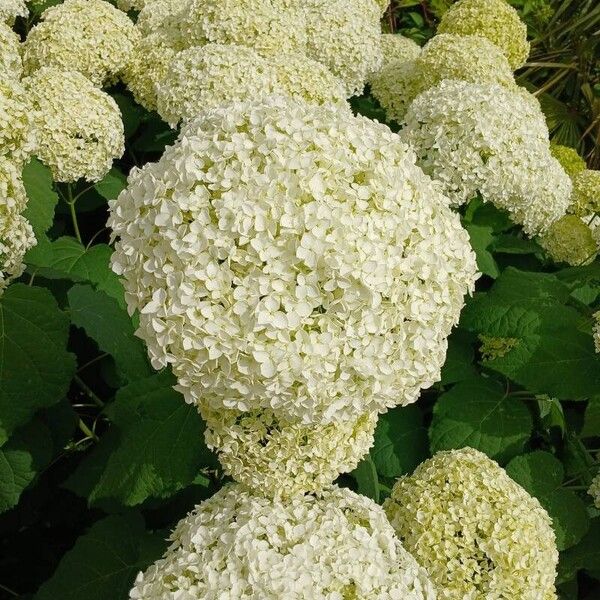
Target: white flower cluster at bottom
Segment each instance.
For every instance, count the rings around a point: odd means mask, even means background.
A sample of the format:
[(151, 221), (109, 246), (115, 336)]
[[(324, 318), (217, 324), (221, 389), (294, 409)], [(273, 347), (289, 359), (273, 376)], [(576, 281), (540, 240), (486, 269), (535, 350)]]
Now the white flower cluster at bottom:
[(129, 595), (132, 600), (297, 600), (435, 600), (435, 592), (426, 573), (402, 547), (381, 508), (372, 501), (349, 490), (333, 486), (318, 496), (301, 495), (283, 502), (252, 495), (242, 486), (235, 484), (223, 488), (179, 523), (171, 536), (172, 544), (163, 557), (138, 577)]

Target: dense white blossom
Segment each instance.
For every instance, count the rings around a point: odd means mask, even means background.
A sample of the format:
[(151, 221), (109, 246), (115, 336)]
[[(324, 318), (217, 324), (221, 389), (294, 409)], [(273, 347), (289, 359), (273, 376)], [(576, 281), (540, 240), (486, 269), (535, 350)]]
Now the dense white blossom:
[(257, 493), (269, 496), (291, 497), (300, 493), (318, 491), (331, 484), (339, 475), (353, 470), (372, 445), (377, 418), (376, 413), (368, 413), (348, 422), (334, 422), (323, 425), (304, 425), (280, 419), (270, 410), (243, 412), (220, 409), (211, 411), (201, 411), (207, 423), (206, 440), (208, 446), (216, 451), (225, 472)]
[(103, 0), (65, 0), (65, 2), (47, 9), (42, 15), (42, 19), (30, 32), (24, 44), (24, 64), (28, 75), (42, 67), (52, 67), (67, 71), (78, 71), (97, 85), (114, 82), (128, 62), (139, 35), (132, 22), (125, 13)]
[(361, 92), (369, 76), (380, 68), (382, 61), (380, 15), (379, 6), (372, 0), (307, 0), (305, 4), (307, 13), (308, 52), (311, 57), (324, 64), (337, 76), (342, 80), (348, 96)]
[(199, 45), (202, 41), (223, 44), (240, 45), (250, 47), (259, 52), (267, 54), (274, 54), (305, 51), (306, 42), (306, 30), (302, 2), (286, 0), (219, 0), (191, 0), (182, 21), (182, 27), (189, 45)]
[(558, 162), (550, 153), (547, 126), (537, 100), (521, 88), (509, 88), (496, 84), (479, 84), (462, 81), (447, 80), (420, 94), (410, 106), (405, 116), (406, 126), (400, 135), (415, 148), (420, 166), (439, 183), (455, 204), (461, 204), (480, 193), (484, 199), (511, 213), (511, 217), (530, 235), (542, 232), (563, 215), (568, 207), (572, 186), (571, 181)]
[(236, 103), (207, 113), (184, 129), (177, 144), (167, 149), (160, 161), (132, 171), (126, 190), (111, 205), (110, 225), (117, 240), (112, 269), (123, 277), (129, 309), (141, 311), (138, 335), (146, 341), (155, 368), (171, 363), (187, 400), (217, 409), (225, 406), (243, 411), (270, 407), (284, 417), (310, 423), (349, 420), (368, 412), (415, 401), (420, 389), (437, 381), (445, 355), (447, 337), (463, 306), (463, 297), (474, 285), (476, 268), (467, 233), (429, 178), (414, 163), (414, 154), (387, 127), (333, 105), (309, 105), (280, 97), (261, 103)]
[(385, 110), (387, 119), (402, 123), (404, 119), (409, 106), (421, 90), (418, 71), (415, 60), (406, 61), (402, 60), (388, 64), (370, 79), (371, 93)]
[(17, 17), (26, 17), (29, 13), (25, 0), (0, 0), (0, 22), (7, 23), (11, 26)]
[(80, 73), (63, 71), (45, 67), (23, 80), (32, 106), (38, 157), (51, 169), (55, 181), (70, 182), (83, 178), (89, 181), (99, 181), (108, 172), (114, 159), (119, 158), (124, 152), (124, 131), (120, 110), (112, 97), (96, 87)]
[(382, 61), (382, 68), (390, 64), (398, 61), (403, 62), (416, 59), (419, 55), (421, 51), (421, 47), (411, 39), (399, 34), (392, 34), (386, 33), (381, 35), (380, 41), (381, 45)]
[(129, 598), (134, 600), (325, 600), (359, 599), (364, 600), (434, 600), (435, 594), (426, 573), (401, 546), (380, 507), (370, 500), (345, 489), (334, 487), (319, 496), (299, 495), (284, 502), (251, 495), (241, 485), (231, 485), (223, 488), (179, 522), (171, 536), (172, 543), (163, 557), (138, 576)]
[(178, 51), (194, 45), (200, 45), (207, 42), (203, 39), (192, 40), (183, 32), (183, 25), (190, 9), (190, 0), (153, 0), (150, 2), (146, 2), (139, 14), (136, 23), (136, 28), (142, 37), (152, 36), (156, 39), (160, 40), (160, 44)]
[(524, 64), (529, 54), (530, 47), (527, 38), (527, 27), (521, 20), (516, 10), (504, 0), (460, 0), (450, 6), (443, 16), (438, 28), (438, 33), (449, 33), (461, 35), (476, 35), (487, 38), (504, 52), (512, 68), (517, 69)]
[(481, 452), (468, 448), (440, 453), (420, 465), (413, 474), (399, 479), (384, 507), (392, 525), (406, 548), (429, 573), (437, 588), (438, 598), (450, 600), (550, 600), (556, 598), (554, 584), (558, 554), (550, 518), (539, 502), (513, 481), (501, 467)]
[(259, 97), (273, 93), (277, 84), (277, 76), (276, 71), (269, 61), (257, 54), (253, 49), (241, 46), (217, 44), (210, 44), (203, 46), (193, 47), (178, 53), (171, 62), (164, 76), (157, 84), (157, 105), (159, 114), (174, 127), (180, 120), (187, 120), (196, 117), (204, 111), (225, 103)]
[(31, 226), (21, 213), (26, 209), (27, 198), (21, 179), (21, 169), (14, 164), (10, 159), (0, 155), (0, 294), (12, 278), (20, 276), (24, 270), (23, 259), (25, 254), (36, 242)]
[(24, 163), (33, 148), (32, 129), (32, 122), (30, 112), (30, 101), (24, 88), (17, 80), (7, 77), (0, 80), (0, 156), (8, 157), (16, 163)]
[(12, 79), (16, 80), (21, 77), (23, 68), (20, 50), (20, 40), (18, 36), (9, 26), (0, 21), (0, 77), (3, 82)]

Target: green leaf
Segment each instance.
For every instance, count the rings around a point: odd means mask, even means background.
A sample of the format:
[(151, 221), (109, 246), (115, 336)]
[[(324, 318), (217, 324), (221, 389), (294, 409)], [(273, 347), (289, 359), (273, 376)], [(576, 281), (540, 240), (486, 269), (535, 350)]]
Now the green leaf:
[(571, 547), (581, 540), (588, 530), (589, 520), (585, 505), (575, 492), (561, 488), (564, 476), (564, 468), (560, 461), (551, 454), (543, 451), (537, 451), (516, 457), (507, 465), (506, 470), (510, 477), (518, 483), (532, 495), (537, 498), (550, 515), (557, 540), (557, 547), (561, 550)]
[(16, 428), (28, 422), (39, 409), (51, 406), (59, 401), (65, 396), (76, 367), (75, 358), (66, 350), (69, 333), (69, 319), (59, 308), (52, 294), (46, 289), (13, 283), (6, 291), (0, 301), (0, 445), (5, 442)]
[(490, 250), (495, 253), (514, 254), (534, 254), (540, 252), (541, 250), (540, 246), (533, 240), (520, 238), (515, 235), (503, 234), (495, 238), (490, 247)]
[(405, 407), (398, 407), (382, 415), (379, 419), (374, 438), (374, 444), (370, 452), (371, 457), (378, 473), (386, 477), (393, 478), (413, 471), (418, 464), (428, 457), (428, 442), (427, 431), (423, 424), (422, 414), (418, 406), (412, 405)]
[(146, 112), (143, 108), (134, 102), (129, 96), (118, 93), (112, 94), (112, 95), (120, 109), (124, 126), (125, 137), (128, 139), (136, 132), (139, 127)]
[(52, 438), (48, 429), (41, 421), (37, 420), (32, 422), (15, 432), (6, 444), (0, 448), (0, 512), (3, 512), (17, 505), (22, 492), (34, 479), (39, 471), (49, 463), (52, 457)]
[(462, 380), (471, 378), (477, 376), (477, 371), (474, 365), (474, 353), (472, 336), (463, 330), (458, 329), (453, 332), (449, 339), (448, 348), (445, 362), (442, 370), (440, 383), (445, 386)]
[(111, 271), (109, 264), (113, 249), (105, 244), (98, 244), (86, 249), (77, 239), (70, 237), (62, 237), (49, 244), (42, 255), (33, 255), (29, 262), (30, 267), (37, 267), (36, 272), (49, 279), (64, 278), (72, 280), (92, 283), (99, 289), (116, 300), (123, 309), (125, 305), (123, 288), (117, 276)]
[(582, 569), (587, 571), (597, 578), (600, 578), (600, 545), (597, 540), (600, 540), (600, 518), (596, 518), (591, 520), (589, 529), (586, 535), (582, 538), (578, 544), (561, 553), (559, 565), (559, 573), (558, 577), (559, 581), (566, 581), (574, 577), (578, 570)]
[(470, 243), (476, 255), (478, 269), (484, 274), (494, 278), (498, 277), (500, 272), (492, 254), (488, 250), (494, 239), (492, 227), (485, 227), (471, 224), (467, 224), (466, 227), (470, 237)]
[(580, 435), (585, 438), (588, 437), (600, 437), (600, 396), (595, 396), (590, 399), (586, 408), (583, 427)]
[(58, 196), (54, 189), (53, 180), (49, 169), (36, 159), (34, 158), (23, 168), (23, 181), (28, 197), (28, 203), (24, 215), (30, 223), (37, 238), (42, 237), (52, 225), (54, 218), (54, 214), (55, 208), (58, 202)]
[(106, 199), (109, 200), (115, 199), (119, 194), (127, 185), (127, 177), (117, 169), (113, 167), (100, 182), (96, 183), (94, 187), (99, 194)]
[(378, 503), (380, 498), (380, 492), (377, 471), (374, 463), (369, 454), (358, 464), (358, 465), (351, 474), (356, 480), (359, 493), (370, 498), (374, 501)]
[(502, 462), (521, 452), (532, 431), (532, 418), (526, 406), (519, 400), (506, 396), (502, 387), (497, 382), (480, 377), (458, 383), (451, 390), (440, 396), (434, 407), (432, 424), (430, 430), (431, 449), (433, 453), (442, 450), (455, 449), (469, 446), (482, 451), (492, 458)]
[(65, 554), (51, 579), (43, 584), (33, 600), (127, 600), (129, 591), (138, 572), (160, 557), (165, 548), (164, 533), (158, 532), (153, 534), (145, 531), (143, 518), (137, 513), (120, 516), (110, 516), (94, 524), (87, 533), (79, 538), (72, 549)]
[(148, 376), (152, 372), (147, 361), (145, 348), (142, 343), (134, 334), (134, 326), (126, 311), (121, 308), (116, 301), (101, 291), (94, 290), (91, 286), (78, 284), (72, 287), (67, 294), (71, 311), (71, 319), (73, 324), (83, 329), (98, 345), (101, 350), (112, 355), (119, 370), (128, 382), (134, 381)]
[(105, 411), (112, 424), (109, 435), (103, 437), (92, 453), (82, 464), (69, 484), (70, 488), (87, 495), (91, 504), (103, 504), (111, 500), (130, 506), (136, 505), (150, 498), (166, 498), (191, 484), (202, 468), (216, 466), (215, 458), (204, 445), (204, 424), (195, 407), (185, 403), (182, 396), (172, 388), (176, 381), (170, 373), (164, 372), (126, 386), (119, 391), (114, 402)]

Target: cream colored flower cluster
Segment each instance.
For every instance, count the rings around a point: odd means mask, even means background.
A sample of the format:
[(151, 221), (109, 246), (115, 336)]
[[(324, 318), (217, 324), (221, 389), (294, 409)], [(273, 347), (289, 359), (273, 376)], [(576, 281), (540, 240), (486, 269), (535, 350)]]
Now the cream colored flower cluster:
[(573, 266), (577, 266), (587, 264), (593, 261), (597, 253), (597, 244), (592, 231), (588, 224), (578, 216), (572, 214), (568, 214), (555, 221), (539, 239), (540, 244), (555, 262), (563, 262)]
[(78, 72), (68, 72), (49, 67), (44, 67), (23, 80), (33, 112), (34, 123), (37, 137), (37, 155), (50, 169), (55, 181), (70, 182), (83, 178), (89, 181), (98, 181), (110, 170), (113, 159), (120, 157), (124, 150), (124, 133), (120, 110), (112, 97), (95, 87), (88, 79)]
[(416, 59), (421, 52), (421, 47), (411, 39), (398, 34), (392, 34), (386, 33), (381, 35), (380, 39), (382, 59), (381, 68), (383, 69), (389, 65), (398, 62), (402, 63), (407, 61)]
[(459, 317), (464, 295), (473, 288), (476, 268), (468, 237), (442, 195), (414, 163), (414, 154), (385, 126), (331, 106), (314, 106), (279, 97), (260, 103), (240, 103), (217, 109), (184, 129), (178, 143), (167, 150), (160, 161), (133, 172), (128, 187), (111, 206), (110, 225), (118, 239), (112, 269), (123, 276), (128, 306), (141, 312), (139, 334), (147, 343), (154, 367), (172, 365), (186, 399), (214, 409), (229, 408), (244, 411), (272, 408), (280, 417), (308, 424), (348, 421), (369, 412), (415, 401), (420, 389), (436, 382), (445, 356), (447, 336)]
[(510, 212), (514, 221), (522, 225), (526, 233), (533, 235), (544, 231), (555, 221), (564, 215), (569, 205), (572, 186), (571, 181), (549, 150), (548, 130), (538, 102), (524, 90), (509, 88), (496, 84), (479, 84), (455, 80), (446, 80), (420, 94), (409, 107), (405, 117), (406, 126), (401, 133), (402, 138), (415, 148), (419, 164), (425, 172), (438, 181), (446, 194), (459, 206), (480, 192), (482, 198)]
[(400, 478), (394, 487), (391, 496), (384, 504), (384, 509), (403, 544), (428, 571), (437, 589), (439, 599), (456, 600), (489, 600), (550, 600), (556, 598), (554, 586), (558, 556), (550, 518), (539, 502), (511, 479), (501, 467), (478, 450), (465, 449), (439, 453), (419, 466), (412, 476)]
[(17, 80), (21, 77), (23, 68), (21, 54), (19, 37), (9, 26), (4, 23), (0, 22), (0, 80), (4, 82), (11, 80)]
[(8, 24), (12, 26), (17, 17), (26, 17), (29, 12), (25, 0), (0, 0), (0, 22)]
[(228, 485), (178, 523), (171, 537), (172, 544), (163, 557), (138, 576), (129, 597), (133, 600), (170, 600), (174, 598), (213, 600), (319, 600), (325, 599), (396, 600), (435, 600), (435, 593), (426, 573), (402, 547), (381, 508), (370, 500), (345, 489), (333, 487), (318, 497), (309, 495), (297, 496), (285, 502), (254, 496), (240, 485)]
[[(378, 5), (372, 0), (311, 0), (307, 2), (292, 0), (251, 0), (241, 3), (237, 0), (155, 0), (145, 4), (139, 15), (136, 27), (141, 37), (122, 76), (138, 102), (151, 110), (158, 109), (161, 115), (171, 123), (197, 116), (198, 112), (227, 101), (272, 93), (286, 94), (312, 102), (320, 103), (344, 99), (362, 89), (369, 74), (377, 68), (381, 60), (381, 36)], [(265, 78), (265, 61), (269, 64), (269, 74)]]
[(128, 16), (104, 0), (66, 0), (61, 4), (48, 8), (42, 15), (42, 19), (30, 32), (24, 44), (24, 63), (27, 75), (42, 67), (53, 67), (62, 71), (78, 71), (98, 86), (114, 82), (127, 63), (139, 34)]
[(249, 488), (271, 497), (279, 496), (288, 497), (325, 488), (341, 474), (353, 470), (372, 445), (377, 418), (376, 413), (367, 413), (351, 421), (329, 423), (322, 425), (305, 425), (280, 419), (270, 410), (246, 412), (222, 409), (200, 411), (207, 424), (206, 439), (207, 445), (218, 453), (220, 462), (226, 473)]
[(22, 165), (30, 155), (32, 148), (32, 127), (30, 109), (28, 102), (27, 92), (16, 78), (0, 79), (0, 155), (9, 157), (14, 161)]

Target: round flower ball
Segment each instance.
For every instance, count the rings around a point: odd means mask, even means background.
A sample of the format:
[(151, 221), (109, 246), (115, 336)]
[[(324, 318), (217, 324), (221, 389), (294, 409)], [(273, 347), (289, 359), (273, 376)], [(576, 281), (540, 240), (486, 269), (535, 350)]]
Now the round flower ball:
[(576, 174), (573, 178), (573, 189), (569, 211), (579, 216), (586, 216), (592, 213), (600, 213), (600, 171), (596, 170), (586, 169)]
[(289, 497), (308, 492), (317, 492), (330, 485), (340, 474), (352, 471), (372, 446), (377, 419), (377, 413), (369, 413), (362, 415), (355, 420), (308, 426), (278, 418), (271, 410), (244, 412), (228, 410), (201, 411), (207, 425), (205, 436), (208, 447), (216, 451), (225, 472), (237, 481), (245, 485), (255, 493), (267, 496)]
[(562, 217), (552, 224), (546, 232), (537, 240), (555, 262), (563, 262), (573, 266), (588, 264), (594, 259), (597, 252), (597, 244), (591, 229), (581, 218), (575, 215), (570, 214)]
[(288, 0), (222, 0), (191, 0), (182, 21), (182, 27), (190, 45), (199, 45), (203, 40), (213, 43), (251, 47), (258, 52), (270, 55), (293, 52), (304, 52), (306, 45), (306, 30), (302, 3)]
[(33, 132), (30, 111), (30, 100), (24, 87), (15, 79), (7, 78), (0, 80), (0, 156), (6, 157), (17, 163), (24, 163), (28, 158), (33, 147)]
[(387, 120), (402, 123), (410, 105), (422, 90), (419, 70), (415, 60), (405, 61), (401, 60), (390, 63), (378, 72), (370, 81), (371, 93), (385, 111)]
[(135, 28), (143, 38), (150, 36), (154, 39), (160, 39), (160, 44), (176, 51), (182, 50), (193, 45), (201, 45), (207, 42), (205, 38), (190, 40), (183, 30), (183, 24), (190, 9), (190, 0), (152, 0), (146, 3), (138, 15)]
[(436, 587), (439, 599), (456, 600), (484, 600), (488, 598), (530, 600), (548, 600), (556, 598), (554, 585), (558, 555), (550, 518), (539, 502), (509, 477), (499, 465), (477, 450), (465, 448), (459, 450), (440, 452), (417, 467), (413, 475), (399, 478), (384, 506), (385, 511), (404, 546), (429, 573)]
[(406, 125), (399, 135), (416, 149), (419, 164), (425, 172), (438, 181), (444, 191), (456, 205), (464, 204), (479, 192), (484, 199), (509, 212), (515, 222), (521, 224), (528, 235), (539, 234), (566, 213), (573, 184), (556, 159), (550, 154), (546, 122), (537, 100), (520, 87), (511, 88), (491, 83), (482, 84), (453, 80), (446, 80), (420, 94), (409, 107), (404, 119)]
[(557, 159), (567, 174), (572, 178), (586, 169), (586, 162), (578, 153), (575, 149), (562, 145), (551, 143), (550, 148), (553, 157)]
[(129, 310), (140, 312), (139, 336), (147, 343), (154, 368), (172, 365), (186, 399), (212, 409), (230, 408), (242, 411), (271, 408), (278, 416), (306, 424), (340, 422), (416, 400), (420, 389), (438, 380), (452, 326), (457, 322), (465, 294), (473, 289), (477, 269), (466, 231), (437, 188), (416, 166), (413, 152), (388, 127), (333, 105), (318, 106), (275, 96), (264, 101), (229, 104), (208, 112), (184, 128), (177, 143), (167, 149), (161, 159), (131, 172), (127, 187), (111, 205), (109, 224), (117, 240), (112, 269), (123, 278)]
[(438, 27), (438, 34), (447, 33), (462, 35), (475, 35), (486, 38), (501, 49), (505, 54), (512, 69), (515, 70), (523, 66), (529, 55), (530, 47), (527, 37), (527, 27), (521, 20), (516, 10), (504, 0), (459, 0), (445, 12)]
[(141, 38), (136, 44), (130, 59), (122, 74), (122, 79), (133, 95), (136, 102), (150, 111), (157, 111), (157, 86), (167, 74), (171, 63), (177, 53), (175, 49), (164, 43), (164, 38), (158, 34), (154, 34)]
[(43, 12), (41, 21), (30, 32), (24, 44), (24, 64), (27, 75), (42, 67), (52, 67), (64, 71), (78, 71), (98, 86), (114, 82), (129, 60), (139, 33), (127, 15), (104, 0), (65, 0), (65, 2), (49, 8)]
[(27, 17), (29, 13), (25, 0), (0, 0), (0, 22), (5, 23), (12, 26), (17, 17)]
[(171, 61), (164, 76), (157, 82), (157, 109), (162, 118), (174, 127), (181, 120), (193, 119), (203, 112), (224, 103), (267, 95), (275, 90), (277, 83), (277, 74), (270, 62), (256, 53), (253, 49), (241, 46), (217, 44), (210, 44), (203, 46), (193, 47), (179, 52)]
[(124, 151), (124, 131), (120, 110), (112, 97), (94, 86), (91, 82), (78, 72), (70, 72), (44, 67), (23, 81), (28, 93), (33, 111), (34, 126), (37, 139), (37, 157), (50, 168), (55, 181), (72, 182), (82, 178), (92, 182), (101, 180), (111, 168), (113, 160), (121, 157)]
[(306, 0), (307, 36), (308, 52), (311, 57), (327, 66), (344, 84), (347, 97), (360, 93), (370, 75), (378, 71), (382, 62), (380, 12), (379, 7), (374, 0)]
[(307, 598), (359, 598), (363, 600), (434, 600), (435, 594), (426, 573), (401, 546), (380, 507), (370, 500), (349, 490), (333, 487), (317, 497), (310, 495), (299, 495), (285, 501), (273, 500), (253, 495), (240, 485), (228, 485), (179, 522), (171, 536), (171, 544), (163, 557), (138, 576), (129, 597), (133, 600), (169, 600), (173, 598), (201, 598), (205, 600), (303, 600)]
[(419, 74), (419, 81), (423, 90), (434, 86), (446, 79), (462, 80), (477, 83), (495, 83), (507, 86), (515, 86), (512, 70), (503, 52), (486, 38), (473, 35), (439, 34), (434, 37), (424, 46), (422, 51), (416, 58), (416, 63)]
[(23, 258), (27, 251), (37, 243), (31, 227), (29, 223), (22, 214), (26, 207), (27, 201), (26, 193), (22, 183), (20, 169), (10, 160), (0, 155), (0, 295), (12, 279), (20, 276), (24, 272)]
[(0, 76), (5, 83), (9, 80), (17, 80), (21, 77), (23, 68), (20, 50), (20, 40), (18, 36), (9, 26), (0, 21)]
[(381, 35), (381, 43), (382, 63), (381, 67), (384, 68), (388, 65), (395, 62), (404, 62), (416, 59), (421, 52), (421, 47), (411, 39), (399, 34), (392, 34), (386, 33)]

